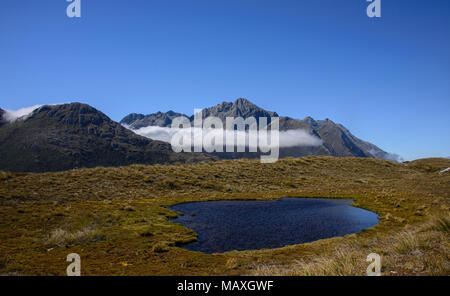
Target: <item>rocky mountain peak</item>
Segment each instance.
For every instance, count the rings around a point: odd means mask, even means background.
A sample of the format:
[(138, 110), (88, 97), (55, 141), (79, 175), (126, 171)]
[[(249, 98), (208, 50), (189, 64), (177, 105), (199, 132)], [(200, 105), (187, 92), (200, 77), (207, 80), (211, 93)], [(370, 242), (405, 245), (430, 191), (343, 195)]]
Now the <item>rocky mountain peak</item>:
[(182, 116), (187, 117), (185, 114), (178, 113), (171, 110), (165, 113), (160, 111), (156, 113), (146, 115), (133, 113), (126, 116), (119, 122), (123, 125), (127, 125), (131, 129), (138, 129), (143, 127), (152, 126), (156, 126), (165, 127), (170, 126), (174, 118)]
[(140, 120), (144, 118), (146, 116), (143, 114), (131, 113), (123, 118), (120, 122), (122, 124), (124, 124), (129, 125), (138, 120)]
[(304, 118), (303, 121), (310, 126), (314, 128), (318, 127), (318, 125), (317, 121), (312, 118), (313, 117), (308, 116)]
[(203, 117), (215, 116), (223, 119), (227, 117), (242, 117), (244, 118), (253, 117), (257, 118), (262, 117), (268, 117), (266, 118), (274, 117), (278, 117), (278, 113), (265, 110), (257, 106), (246, 99), (242, 98), (238, 98), (235, 102), (224, 102), (210, 108), (203, 109)]
[(31, 115), (26, 119), (28, 121), (34, 119), (42, 119), (45, 117), (53, 120), (61, 124), (81, 126), (94, 125), (98, 126), (110, 120), (105, 114), (90, 106), (89, 105), (76, 102), (72, 103), (56, 105), (45, 105), (33, 111)]

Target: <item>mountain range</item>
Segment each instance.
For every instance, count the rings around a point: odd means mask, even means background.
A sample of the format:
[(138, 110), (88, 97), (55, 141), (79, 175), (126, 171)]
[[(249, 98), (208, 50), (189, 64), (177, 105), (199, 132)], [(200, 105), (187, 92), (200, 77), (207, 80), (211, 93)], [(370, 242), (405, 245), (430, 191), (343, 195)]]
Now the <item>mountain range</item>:
[[(322, 120), (315, 120), (311, 117), (307, 117), (303, 119), (297, 119), (284, 116), (280, 116), (275, 112), (262, 109), (244, 98), (240, 98), (233, 102), (223, 102), (213, 107), (202, 109), (202, 117), (214, 116), (220, 118), (224, 123), (226, 117), (241, 117), (245, 119), (249, 117), (253, 117), (257, 118), (262, 117), (279, 117), (279, 125), (280, 131), (301, 130), (320, 139), (322, 144), (313, 146), (303, 145), (291, 147), (282, 147), (280, 150), (280, 157), (301, 157), (311, 155), (324, 155), (342, 157), (358, 157), (379, 158), (391, 160), (398, 160), (398, 156), (388, 153), (371, 143), (362, 140), (353, 135), (350, 131), (340, 124), (337, 124), (328, 119)], [(195, 117), (172, 111), (164, 113), (160, 112), (147, 115), (134, 113), (125, 116), (119, 123), (140, 134), (140, 129), (151, 126), (165, 127), (169, 128), (174, 117), (185, 116), (192, 122)], [(221, 153), (216, 155), (225, 158), (256, 157), (259, 154), (239, 153)]]
[[(100, 111), (88, 105), (80, 103), (36, 106), (28, 111), (12, 113), (6, 110), (0, 109), (0, 171), (38, 172), (59, 171), (85, 167), (108, 166), (120, 166), (134, 164), (181, 163), (216, 160), (222, 158), (250, 158), (259, 157), (259, 153), (175, 153), (169, 143), (153, 139), (139, 135), (141, 129), (151, 127), (169, 128), (174, 117), (185, 116), (192, 121), (194, 117), (172, 111), (155, 113), (147, 115), (133, 113), (126, 116), (118, 124)], [(311, 155), (326, 155), (342, 157), (357, 157), (380, 158), (394, 160), (395, 157), (372, 144), (357, 138), (344, 127), (329, 120), (315, 120), (310, 117), (299, 119), (279, 116), (280, 131), (301, 130), (320, 140), (320, 145), (303, 145), (280, 148), (280, 157), (299, 157)], [(278, 117), (278, 113), (265, 110), (242, 98), (232, 102), (224, 102), (213, 107), (202, 109), (203, 117), (214, 116), (224, 119), (228, 117)]]

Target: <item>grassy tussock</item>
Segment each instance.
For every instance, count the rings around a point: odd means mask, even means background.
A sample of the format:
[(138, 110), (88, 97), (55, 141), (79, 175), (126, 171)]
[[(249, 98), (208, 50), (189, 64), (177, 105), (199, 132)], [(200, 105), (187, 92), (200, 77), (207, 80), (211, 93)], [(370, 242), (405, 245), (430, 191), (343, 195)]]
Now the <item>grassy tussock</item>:
[(410, 231), (401, 231), (395, 238), (395, 243), (393, 246), (393, 250), (398, 253), (401, 254), (406, 254), (411, 252), (419, 248), (421, 241), (419, 238), (418, 234)]
[(295, 260), (293, 264), (289, 266), (279, 265), (262, 265), (256, 266), (255, 270), (251, 275), (268, 276), (274, 275), (281, 276), (341, 276), (357, 274), (362, 267), (362, 264), (358, 264), (358, 259), (346, 249), (341, 249), (334, 252), (333, 256), (313, 258), (309, 260)]
[(62, 246), (75, 245), (83, 243), (94, 242), (99, 241), (104, 239), (104, 236), (99, 229), (94, 228), (90, 227), (86, 227), (80, 230), (72, 232), (60, 228), (53, 230), (45, 241), (46, 246), (56, 246), (60, 247)]
[(169, 249), (166, 243), (162, 242), (159, 242), (152, 246), (152, 252), (157, 253), (163, 253), (168, 252)]
[(235, 269), (239, 266), (239, 262), (237, 258), (234, 258), (233, 257), (229, 258), (226, 262), (225, 267), (228, 269)]
[(435, 230), (441, 231), (445, 233), (449, 233), (450, 231), (450, 218), (446, 217), (447, 218), (439, 218), (434, 222), (434, 226), (433, 226)]

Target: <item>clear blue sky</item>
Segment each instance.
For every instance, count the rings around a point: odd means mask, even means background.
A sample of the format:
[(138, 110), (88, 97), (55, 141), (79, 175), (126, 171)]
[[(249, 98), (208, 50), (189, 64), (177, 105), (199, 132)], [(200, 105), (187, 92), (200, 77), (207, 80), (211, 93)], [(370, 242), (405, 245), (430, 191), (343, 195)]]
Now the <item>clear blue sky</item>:
[(247, 98), (263, 108), (296, 118), (311, 116), (316, 119), (328, 118), (345, 126), (358, 137), (372, 142), (387, 151), (399, 154), (407, 159), (435, 156), (450, 156), (450, 0), (382, 0), (382, 19), (369, 19), (365, 13), (368, 3), (364, 0), (182, 0), (82, 0), (82, 19), (70, 19), (65, 15), (66, 0), (2, 0), (0, 4), (0, 108), (16, 109), (37, 104), (79, 101), (92, 105), (117, 121), (130, 112), (148, 113), (171, 110), (192, 114), (193, 110), (242, 97)]

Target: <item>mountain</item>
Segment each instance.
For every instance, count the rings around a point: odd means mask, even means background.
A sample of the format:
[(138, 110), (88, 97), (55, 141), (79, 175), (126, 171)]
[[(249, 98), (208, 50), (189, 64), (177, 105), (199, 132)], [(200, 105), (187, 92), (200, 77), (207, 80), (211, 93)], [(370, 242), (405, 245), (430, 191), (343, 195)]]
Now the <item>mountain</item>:
[(6, 120), (4, 118), (5, 111), (4, 110), (0, 108), (0, 126), (1, 126), (6, 123)]
[[(317, 121), (310, 117), (299, 119), (283, 116), (279, 117), (279, 131), (303, 130), (309, 134), (322, 140), (322, 145), (308, 146), (280, 147), (280, 157), (299, 157), (311, 155), (325, 155), (343, 157), (360, 157), (379, 158), (392, 160), (396, 160), (397, 156), (388, 153), (371, 143), (362, 140), (352, 135), (350, 131), (343, 126), (328, 119)], [(233, 102), (224, 102), (213, 107), (202, 109), (203, 118), (210, 116), (219, 117), (224, 123), (226, 117), (243, 117), (244, 119), (250, 117), (278, 117), (278, 113), (265, 110), (245, 99), (240, 98)], [(149, 126), (170, 127), (172, 119), (177, 116), (187, 116), (192, 122), (193, 116), (188, 116), (171, 111), (167, 113), (160, 112), (148, 115), (138, 114), (131, 114), (126, 117), (120, 122), (135, 131), (140, 128)], [(222, 153), (218, 156), (225, 158), (254, 157), (258, 157), (258, 154), (240, 153)]]
[(84, 167), (109, 166), (119, 166), (133, 164), (144, 164), (186, 162), (212, 159), (202, 154), (186, 153), (174, 153), (168, 143), (153, 140), (137, 135), (109, 118), (103, 113), (88, 105), (77, 103), (58, 105), (45, 105), (36, 109), (25, 116), (12, 121), (5, 121), (5, 111), (0, 109), (0, 170), (32, 172), (58, 171)]
[(120, 122), (121, 124), (126, 126), (132, 129), (138, 129), (143, 127), (152, 126), (157, 126), (164, 127), (169, 126), (174, 118), (181, 116), (187, 116), (183, 114), (178, 113), (171, 111), (165, 113), (159, 112), (154, 114), (146, 115), (133, 113), (123, 118)]
[[(264, 117), (268, 118), (273, 117), (278, 117), (278, 113), (274, 112), (267, 111), (259, 107), (247, 100), (242, 98), (238, 98), (234, 103), (230, 102), (223, 102), (215, 106), (208, 108), (202, 110), (202, 117), (205, 118), (212, 116), (220, 118), (224, 123), (227, 116), (228, 117), (233, 117), (235, 118), (240, 117), (244, 118), (253, 117), (257, 119), (260, 117)], [(190, 118), (191, 122), (195, 116), (191, 116)]]
[[(262, 117), (270, 118), (271, 117), (278, 117), (277, 112), (270, 112), (260, 108), (247, 100), (240, 98), (233, 103), (229, 102), (223, 102), (215, 106), (208, 108), (202, 110), (202, 119), (211, 116), (220, 118), (224, 123), (226, 117), (242, 117), (244, 118), (253, 117), (257, 118)], [(170, 127), (173, 119), (182, 116), (189, 118), (192, 122), (194, 119), (194, 115), (190, 116), (172, 111), (169, 111), (165, 113), (159, 112), (147, 115), (132, 113), (124, 117), (120, 122), (123, 125), (133, 130), (149, 126)]]

